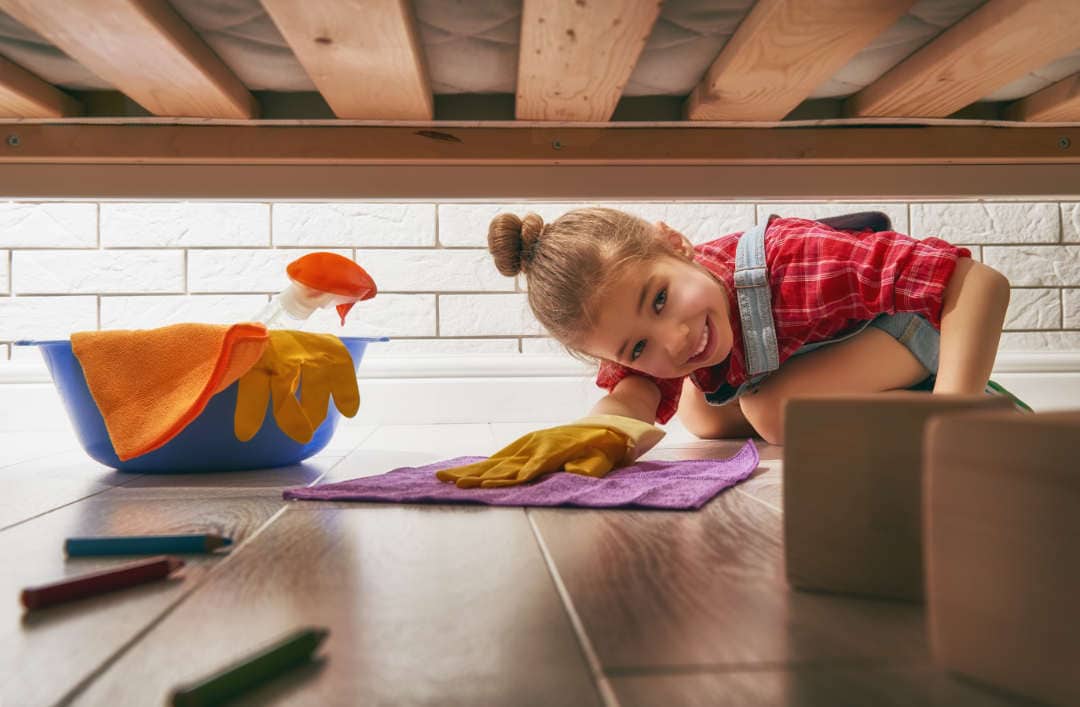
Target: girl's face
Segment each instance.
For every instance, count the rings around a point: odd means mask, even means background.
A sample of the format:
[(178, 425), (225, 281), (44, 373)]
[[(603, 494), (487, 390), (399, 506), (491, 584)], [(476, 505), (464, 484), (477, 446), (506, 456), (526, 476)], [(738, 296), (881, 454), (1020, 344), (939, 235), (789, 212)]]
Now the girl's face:
[(694, 263), (692, 246), (683, 236), (660, 224), (658, 237), (666, 239), (670, 248), (670, 255), (652, 259), (637, 267), (630, 267), (608, 288), (608, 295), (598, 308), (596, 326), (585, 337), (581, 348), (592, 356), (616, 362), (659, 378), (672, 378), (687, 375), (695, 370), (720, 363), (729, 355), (732, 342), (729, 301), (726, 289), (703, 268)]

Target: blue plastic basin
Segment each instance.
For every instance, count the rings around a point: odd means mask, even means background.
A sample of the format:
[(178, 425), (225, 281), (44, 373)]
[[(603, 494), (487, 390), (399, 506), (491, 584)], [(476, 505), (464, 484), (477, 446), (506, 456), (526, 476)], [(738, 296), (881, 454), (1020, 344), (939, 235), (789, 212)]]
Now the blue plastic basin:
[[(17, 344), (37, 346), (41, 352), (83, 448), (96, 461), (121, 471), (158, 473), (238, 470), (286, 466), (310, 457), (320, 451), (329, 443), (341, 416), (331, 400), (326, 418), (306, 445), (296, 442), (280, 430), (269, 409), (258, 433), (248, 442), (240, 442), (234, 435), (234, 416), (238, 383), (233, 384), (211, 398), (202, 413), (169, 442), (157, 450), (127, 461), (120, 461), (109, 438), (103, 419), (88, 389), (81, 366), (72, 351), (70, 340), (21, 342)], [(358, 367), (369, 342), (387, 341), (387, 338), (340, 337), (353, 359), (354, 367)]]

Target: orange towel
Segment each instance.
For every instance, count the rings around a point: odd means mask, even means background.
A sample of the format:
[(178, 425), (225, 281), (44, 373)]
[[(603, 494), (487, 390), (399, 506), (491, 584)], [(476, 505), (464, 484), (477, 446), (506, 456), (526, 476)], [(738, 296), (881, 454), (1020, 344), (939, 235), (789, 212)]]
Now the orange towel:
[(123, 461), (148, 453), (166, 444), (200, 414), (212, 396), (227, 387), (250, 369), (261, 356), (268, 340), (266, 328), (262, 324), (246, 323), (229, 326), (190, 323), (147, 330), (126, 330), (79, 332), (71, 336), (73, 352), (81, 364), (90, 391), (97, 404), (118, 457)]

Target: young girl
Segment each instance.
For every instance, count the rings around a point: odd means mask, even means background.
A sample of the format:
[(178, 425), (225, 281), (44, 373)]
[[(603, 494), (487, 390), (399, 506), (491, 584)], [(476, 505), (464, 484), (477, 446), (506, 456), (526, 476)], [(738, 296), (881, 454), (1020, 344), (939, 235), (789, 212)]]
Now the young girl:
[(541, 324), (572, 352), (601, 360), (597, 384), (609, 391), (584, 421), (527, 435), (486, 462), (439, 474), (464, 486), (515, 484), (556, 468), (560, 458), (568, 470), (599, 475), (642, 454), (657, 438), (638, 425), (667, 422), (676, 413), (687, 428), (702, 438), (760, 436), (769, 443), (783, 444), (783, 406), (791, 396), (861, 393), (916, 387), (939, 393), (980, 393), (986, 389), (1009, 299), (1009, 283), (1001, 273), (970, 259), (970, 251), (935, 238), (915, 239), (891, 230), (884, 214), (870, 212), (820, 220), (769, 216), (767, 223), (696, 246), (674, 229), (610, 208), (587, 208), (570, 211), (546, 226), (538, 215), (499, 214), (490, 224), (488, 245), (501, 274), (526, 274), (530, 307)]

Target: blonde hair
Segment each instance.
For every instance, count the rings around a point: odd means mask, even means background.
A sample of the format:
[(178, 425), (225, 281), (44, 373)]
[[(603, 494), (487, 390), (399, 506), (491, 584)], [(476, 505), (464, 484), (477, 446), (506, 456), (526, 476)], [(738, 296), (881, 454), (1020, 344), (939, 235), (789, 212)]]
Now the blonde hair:
[(539, 322), (572, 353), (581, 355), (580, 342), (596, 321), (597, 304), (604, 299), (607, 287), (619, 277), (626, 267), (670, 251), (657, 236), (656, 228), (642, 218), (614, 209), (596, 207), (572, 210), (546, 226), (539, 215), (530, 212), (522, 219), (511, 213), (498, 214), (490, 223), (488, 237), (489, 248), (499, 272), (508, 277), (524, 273), (527, 279), (529, 305)]

